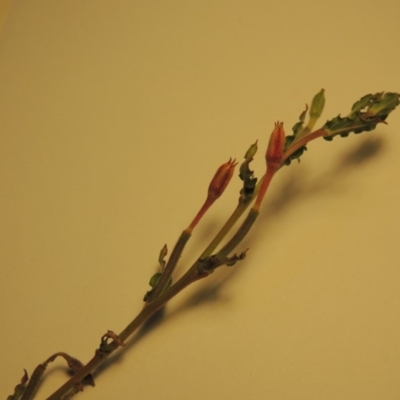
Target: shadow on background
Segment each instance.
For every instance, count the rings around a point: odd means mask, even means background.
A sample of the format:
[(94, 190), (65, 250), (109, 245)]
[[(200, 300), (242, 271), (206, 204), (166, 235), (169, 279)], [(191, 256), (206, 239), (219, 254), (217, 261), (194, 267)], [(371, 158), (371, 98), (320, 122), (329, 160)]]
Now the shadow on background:
[(260, 217), (263, 219), (269, 219), (274, 217), (281, 212), (284, 211), (300, 200), (302, 201), (306, 199), (320, 194), (326, 191), (342, 180), (345, 173), (347, 178), (354, 168), (365, 164), (380, 155), (384, 148), (384, 140), (380, 137), (365, 137), (359, 142), (332, 165), (332, 168), (314, 180), (307, 180), (305, 172), (296, 175), (291, 174), (280, 190), (276, 197), (269, 203), (266, 212)]

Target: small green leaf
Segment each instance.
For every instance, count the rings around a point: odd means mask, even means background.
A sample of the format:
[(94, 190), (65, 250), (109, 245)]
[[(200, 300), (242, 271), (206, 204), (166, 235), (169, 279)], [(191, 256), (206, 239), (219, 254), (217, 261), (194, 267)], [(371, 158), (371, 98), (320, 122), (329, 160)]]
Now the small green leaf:
[[(292, 127), (293, 135), (287, 135), (285, 139), (285, 152), (295, 140), (297, 138), (301, 136), (304, 130), (303, 126), (307, 114), (308, 108), (307, 103), (304, 111), (300, 114), (298, 122)], [(303, 146), (291, 155), (290, 157), (285, 160), (285, 165), (290, 165), (292, 160), (297, 159), (300, 163), (300, 157), (303, 153), (303, 152), (307, 150), (306, 146)]]
[(333, 137), (339, 135), (342, 137), (346, 137), (352, 132), (356, 134), (366, 131), (370, 131), (376, 128), (377, 124), (385, 121), (388, 116), (400, 103), (400, 95), (396, 93), (384, 93), (370, 94), (363, 97), (353, 105), (351, 112), (347, 117), (341, 117), (340, 115), (333, 119), (326, 122), (322, 129), (328, 132), (324, 137), (325, 140), (332, 140)]
[(168, 252), (168, 249), (166, 243), (160, 251), (158, 260), (162, 271), (164, 270), (166, 264), (165, 260), (164, 260)]
[[(289, 157), (285, 160), (285, 165), (290, 165), (292, 161), (296, 159), (300, 162), (300, 158), (304, 152), (304, 151), (308, 151), (307, 150), (306, 144), (297, 150)], [(295, 139), (295, 135), (287, 135), (285, 139), (285, 151), (289, 148)]]
[(299, 122), (298, 122), (294, 125), (292, 129), (294, 137), (295, 137), (301, 133), (302, 132), (305, 119), (308, 110), (308, 106), (306, 103), (306, 107), (304, 111), (300, 114), (299, 118)]
[(249, 147), (245, 154), (245, 161), (241, 165), (239, 169), (239, 177), (243, 182), (243, 186), (240, 192), (240, 197), (239, 201), (243, 203), (251, 199), (255, 189), (257, 181), (257, 179), (254, 175), (254, 171), (251, 170), (249, 166), (253, 158), (257, 151), (258, 148), (257, 141)]
[(303, 128), (304, 120), (306, 115), (307, 109), (300, 115), (300, 120), (293, 128), (294, 135), (296, 140), (304, 137), (311, 133), (313, 129), (315, 124), (321, 115), (323, 111), (325, 103), (325, 96), (324, 94), (325, 90), (321, 89), (313, 98), (311, 104), (309, 112), (309, 120), (307, 125)]
[[(155, 287), (158, 283), (161, 277), (162, 273), (163, 272), (156, 272), (150, 279), (149, 284), (152, 288), (151, 290), (147, 291), (145, 295), (144, 296), (143, 301), (147, 302), (146, 301), (150, 298), (150, 296), (153, 292)], [(163, 292), (169, 288), (172, 284), (172, 278), (170, 278), (167, 283), (164, 289), (163, 288)]]
[(162, 274), (161, 272), (159, 272), (155, 273), (150, 279), (149, 284), (153, 289), (155, 287), (159, 280)]

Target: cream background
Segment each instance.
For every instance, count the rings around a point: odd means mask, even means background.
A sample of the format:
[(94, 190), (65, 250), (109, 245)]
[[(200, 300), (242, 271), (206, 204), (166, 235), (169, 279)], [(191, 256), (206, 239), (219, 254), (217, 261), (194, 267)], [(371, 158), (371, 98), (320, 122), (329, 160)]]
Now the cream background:
[[(38, 0), (13, 2), (4, 23), (0, 45), (0, 197), (1, 399), (11, 393), (26, 368), (29, 372), (52, 353), (63, 350), (85, 361), (90, 358), (107, 328), (119, 332), (138, 311), (161, 248), (166, 241), (171, 249), (180, 231), (188, 225), (203, 200), (208, 182), (215, 169), (231, 156), (241, 159), (248, 146), (258, 138), (261, 152), (254, 166), (259, 177), (263, 171), (263, 152), (274, 121), (284, 120), (287, 133), (313, 95), (323, 86), (328, 100), (322, 121), (347, 111), (364, 94), (379, 91), (400, 91), (399, 73), (400, 7), (398, 0), (370, 1), (207, 1)], [(327, 399), (400, 399), (399, 183), (400, 113), (398, 109), (385, 125), (370, 133), (311, 144), (301, 163), (282, 170), (273, 185), (259, 222), (242, 248), (250, 247), (248, 259), (233, 268), (221, 270), (169, 304), (166, 320), (138, 340), (108, 369), (96, 375), (96, 386), (76, 398), (101, 400), (113, 398), (140, 399)], [(181, 263), (190, 262), (235, 204), (240, 183), (236, 179), (201, 224)], [(37, 398), (46, 398), (65, 378), (61, 360), (52, 365)], [(359, 148), (372, 157), (353, 157)]]

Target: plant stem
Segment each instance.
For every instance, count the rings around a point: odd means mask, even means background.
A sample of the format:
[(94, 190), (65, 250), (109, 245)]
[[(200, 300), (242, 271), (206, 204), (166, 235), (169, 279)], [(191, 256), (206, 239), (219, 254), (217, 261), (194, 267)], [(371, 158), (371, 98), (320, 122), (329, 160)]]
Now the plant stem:
[(27, 387), (22, 396), (20, 400), (29, 400), (33, 399), (35, 395), (41, 379), (46, 369), (47, 365), (41, 364), (39, 364), (35, 369), (31, 376)]
[(319, 129), (311, 133), (306, 136), (300, 138), (292, 143), (289, 148), (285, 151), (282, 157), (281, 166), (283, 166), (286, 160), (294, 153), (309, 142), (319, 137), (321, 137), (326, 136), (328, 132), (322, 129)]
[(201, 255), (199, 259), (204, 259), (207, 257), (209, 257), (222, 241), (231, 230), (236, 223), (244, 213), (257, 195), (259, 191), (263, 181), (265, 178), (265, 174), (259, 181), (256, 186), (251, 196), (244, 201), (240, 201), (235, 209), (231, 215), (215, 237)]
[(248, 207), (249, 203), (239, 203), (227, 221), (220, 230), (201, 255), (199, 259), (204, 259), (210, 256), (216, 248), (221, 242), (229, 232), (237, 221), (243, 214)]
[(253, 208), (249, 212), (246, 218), (238, 230), (232, 238), (223, 246), (221, 250), (219, 250), (217, 254), (217, 258), (223, 258), (228, 256), (237, 246), (244, 238), (247, 234), (253, 225), (259, 214), (259, 212)]
[[(200, 273), (197, 267), (199, 262), (197, 260), (179, 280), (168, 289), (162, 293), (163, 284), (159, 285), (160, 294), (151, 301), (147, 302), (144, 307), (125, 329), (118, 336), (119, 340), (124, 343), (143, 323), (166, 304), (171, 299), (192, 283), (207, 276), (207, 272)], [(113, 341), (100, 350), (97, 350), (94, 357), (81, 369), (77, 372), (63, 385), (46, 400), (59, 400), (88, 375), (98, 368), (120, 345)], [(221, 259), (229, 255), (245, 237), (250, 230), (259, 215), (259, 210), (253, 207), (242, 224), (232, 238), (220, 249), (216, 255), (217, 258)], [(228, 233), (247, 208), (251, 201), (244, 203), (240, 202), (228, 220), (202, 254), (199, 260), (209, 257), (214, 250)], [(172, 273), (187, 242), (191, 235), (187, 230), (183, 231), (174, 248), (164, 272), (168, 269), (168, 274), (165, 274), (165, 282), (167, 282)], [(284, 164), (284, 161), (300, 148), (315, 138), (326, 135), (326, 131), (320, 129), (300, 139), (291, 145), (289, 149), (283, 154), (281, 166)], [(254, 198), (266, 176), (257, 185), (257, 189), (252, 197)], [(270, 186), (266, 183), (265, 187)], [(268, 178), (272, 178), (273, 174)]]
[(147, 304), (151, 302), (155, 299), (164, 291), (182, 253), (186, 244), (192, 235), (185, 229), (181, 234), (177, 242), (174, 247), (163, 272), (157, 284), (147, 300)]
[[(120, 342), (124, 342), (149, 318), (166, 304), (170, 300), (192, 283), (209, 275), (212, 271), (208, 272), (204, 271), (200, 272), (198, 268), (198, 261), (196, 261), (178, 281), (151, 302), (146, 303), (144, 307), (125, 329), (118, 335)], [(65, 395), (87, 376), (100, 366), (120, 345), (113, 340), (103, 348), (97, 350), (93, 358), (83, 367), (72, 376), (69, 380), (50, 396), (46, 400), (59, 400)], [(226, 245), (218, 252), (217, 257), (222, 258), (226, 257), (243, 239), (247, 234), (254, 223), (259, 213), (257, 210), (251, 209), (248, 215), (236, 233)]]

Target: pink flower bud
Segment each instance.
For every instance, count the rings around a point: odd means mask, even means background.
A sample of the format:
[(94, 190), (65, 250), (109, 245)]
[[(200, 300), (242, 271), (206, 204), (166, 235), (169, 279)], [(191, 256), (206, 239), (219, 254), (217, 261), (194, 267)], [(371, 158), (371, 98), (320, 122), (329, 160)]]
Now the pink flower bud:
[(285, 133), (283, 129), (283, 122), (275, 122), (275, 127), (270, 137), (265, 157), (266, 159), (267, 169), (262, 181), (253, 209), (258, 212), (260, 208), (262, 202), (270, 183), (272, 179), (275, 174), (280, 168), (283, 156), (285, 144)]
[(229, 159), (229, 161), (220, 166), (216, 172), (210, 183), (208, 190), (208, 198), (214, 201), (221, 196), (231, 179), (235, 168), (236, 164), (235, 160)]
[(283, 127), (283, 122), (275, 122), (275, 127), (270, 137), (268, 147), (266, 153), (266, 157), (267, 167), (272, 168), (279, 168), (280, 164), (281, 164), (282, 158), (284, 152), (285, 140), (285, 133)]
[(237, 164), (235, 160), (229, 159), (229, 161), (220, 166), (216, 172), (209, 185), (207, 197), (203, 205), (200, 209), (195, 217), (192, 222), (186, 230), (187, 233), (191, 234), (192, 231), (213, 203), (221, 196), (231, 179), (235, 168)]

